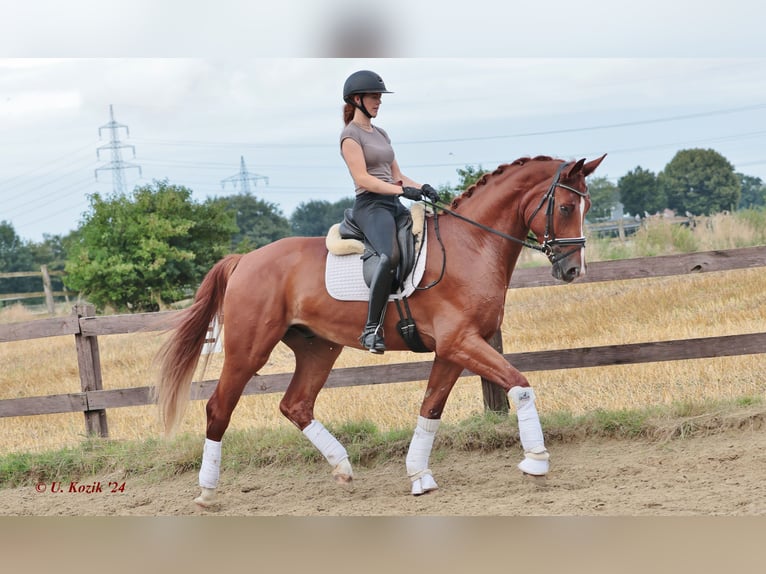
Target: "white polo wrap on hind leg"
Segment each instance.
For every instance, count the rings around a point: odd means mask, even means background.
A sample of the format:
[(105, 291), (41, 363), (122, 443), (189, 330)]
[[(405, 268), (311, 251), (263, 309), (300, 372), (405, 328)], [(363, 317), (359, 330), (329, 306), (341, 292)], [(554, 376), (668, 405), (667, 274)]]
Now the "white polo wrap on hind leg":
[(348, 461), (348, 455), (346, 450), (340, 442), (318, 421), (312, 419), (311, 423), (307, 427), (303, 429), (303, 433), (327, 460), (329, 464), (335, 468), (344, 461)]
[(429, 419), (419, 416), (406, 459), (406, 465), (407, 473), (412, 482), (412, 495), (418, 495), (438, 488), (428, 467), (436, 432), (440, 424), (440, 419)]
[(216, 488), (219, 480), (221, 456), (221, 441), (213, 441), (209, 439), (205, 439), (203, 450), (203, 457), (199, 475), (199, 485), (204, 488), (212, 489)]
[(517, 466), (525, 473), (535, 475), (542, 475), (547, 474), (549, 467), (549, 455), (545, 447), (543, 434), (537, 410), (535, 404), (535, 394), (532, 388), (516, 386), (510, 389), (508, 395), (517, 410), (520, 440), (525, 453), (525, 459)]

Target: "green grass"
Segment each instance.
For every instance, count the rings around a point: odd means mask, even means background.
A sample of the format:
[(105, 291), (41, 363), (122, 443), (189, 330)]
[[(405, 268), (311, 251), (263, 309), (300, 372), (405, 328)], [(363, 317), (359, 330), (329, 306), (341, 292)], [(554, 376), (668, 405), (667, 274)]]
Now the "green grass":
[[(0, 488), (31, 485), (37, 482), (81, 480), (90, 476), (111, 474), (120, 479), (139, 476), (151, 481), (198, 470), (201, 460), (203, 438), (197, 435), (185, 434), (168, 440), (122, 441), (95, 438), (86, 440), (78, 447), (33, 454), (10, 454), (0, 457)], [(730, 401), (683, 402), (665, 407), (651, 407), (644, 410), (596, 411), (577, 416), (563, 412), (542, 414), (541, 419), (548, 444), (567, 443), (588, 438), (671, 440), (763, 423), (765, 398), (758, 396), (744, 396)], [(223, 445), (223, 464), (227, 470), (239, 471), (271, 465), (311, 465), (324, 462), (321, 455), (295, 428), (271, 430), (253, 429), (227, 432)], [(489, 452), (518, 446), (518, 429), (515, 415), (504, 416), (486, 412), (452, 425), (443, 424), (438, 432), (432, 456), (437, 460), (450, 450)], [(413, 429), (400, 429), (382, 432), (372, 422), (362, 421), (327, 427), (347, 448), (352, 464), (365, 467), (405, 457)], [(741, 415), (742, 409), (751, 409), (752, 415)]]

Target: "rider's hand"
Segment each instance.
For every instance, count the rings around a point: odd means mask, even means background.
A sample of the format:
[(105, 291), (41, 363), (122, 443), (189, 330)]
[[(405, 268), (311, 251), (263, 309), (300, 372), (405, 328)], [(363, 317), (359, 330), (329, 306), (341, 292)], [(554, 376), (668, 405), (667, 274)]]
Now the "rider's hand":
[(420, 189), (414, 187), (410, 187), (406, 186), (402, 188), (402, 196), (413, 201), (420, 201), (423, 194)]
[(430, 202), (434, 203), (439, 202), (440, 199), (437, 191), (429, 184), (423, 184), (420, 190), (423, 196), (427, 198)]

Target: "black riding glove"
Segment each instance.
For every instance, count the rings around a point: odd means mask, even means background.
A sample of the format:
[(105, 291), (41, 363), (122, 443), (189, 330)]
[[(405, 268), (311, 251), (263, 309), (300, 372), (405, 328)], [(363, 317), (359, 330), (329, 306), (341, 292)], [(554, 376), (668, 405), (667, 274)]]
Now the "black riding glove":
[(433, 188), (430, 184), (423, 184), (420, 190), (423, 196), (427, 198), (430, 202), (435, 203), (440, 201), (440, 199), (437, 190)]
[(408, 187), (406, 186), (402, 188), (402, 196), (413, 201), (417, 201), (421, 200), (423, 194), (421, 190), (413, 187)]

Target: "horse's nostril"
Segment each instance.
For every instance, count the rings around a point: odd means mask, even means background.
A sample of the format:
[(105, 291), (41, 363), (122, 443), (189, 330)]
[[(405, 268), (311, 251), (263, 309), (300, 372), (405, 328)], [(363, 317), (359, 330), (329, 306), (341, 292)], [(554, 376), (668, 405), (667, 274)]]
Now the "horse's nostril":
[(580, 269), (579, 267), (571, 267), (567, 272), (567, 276), (572, 279), (576, 278), (579, 275)]

